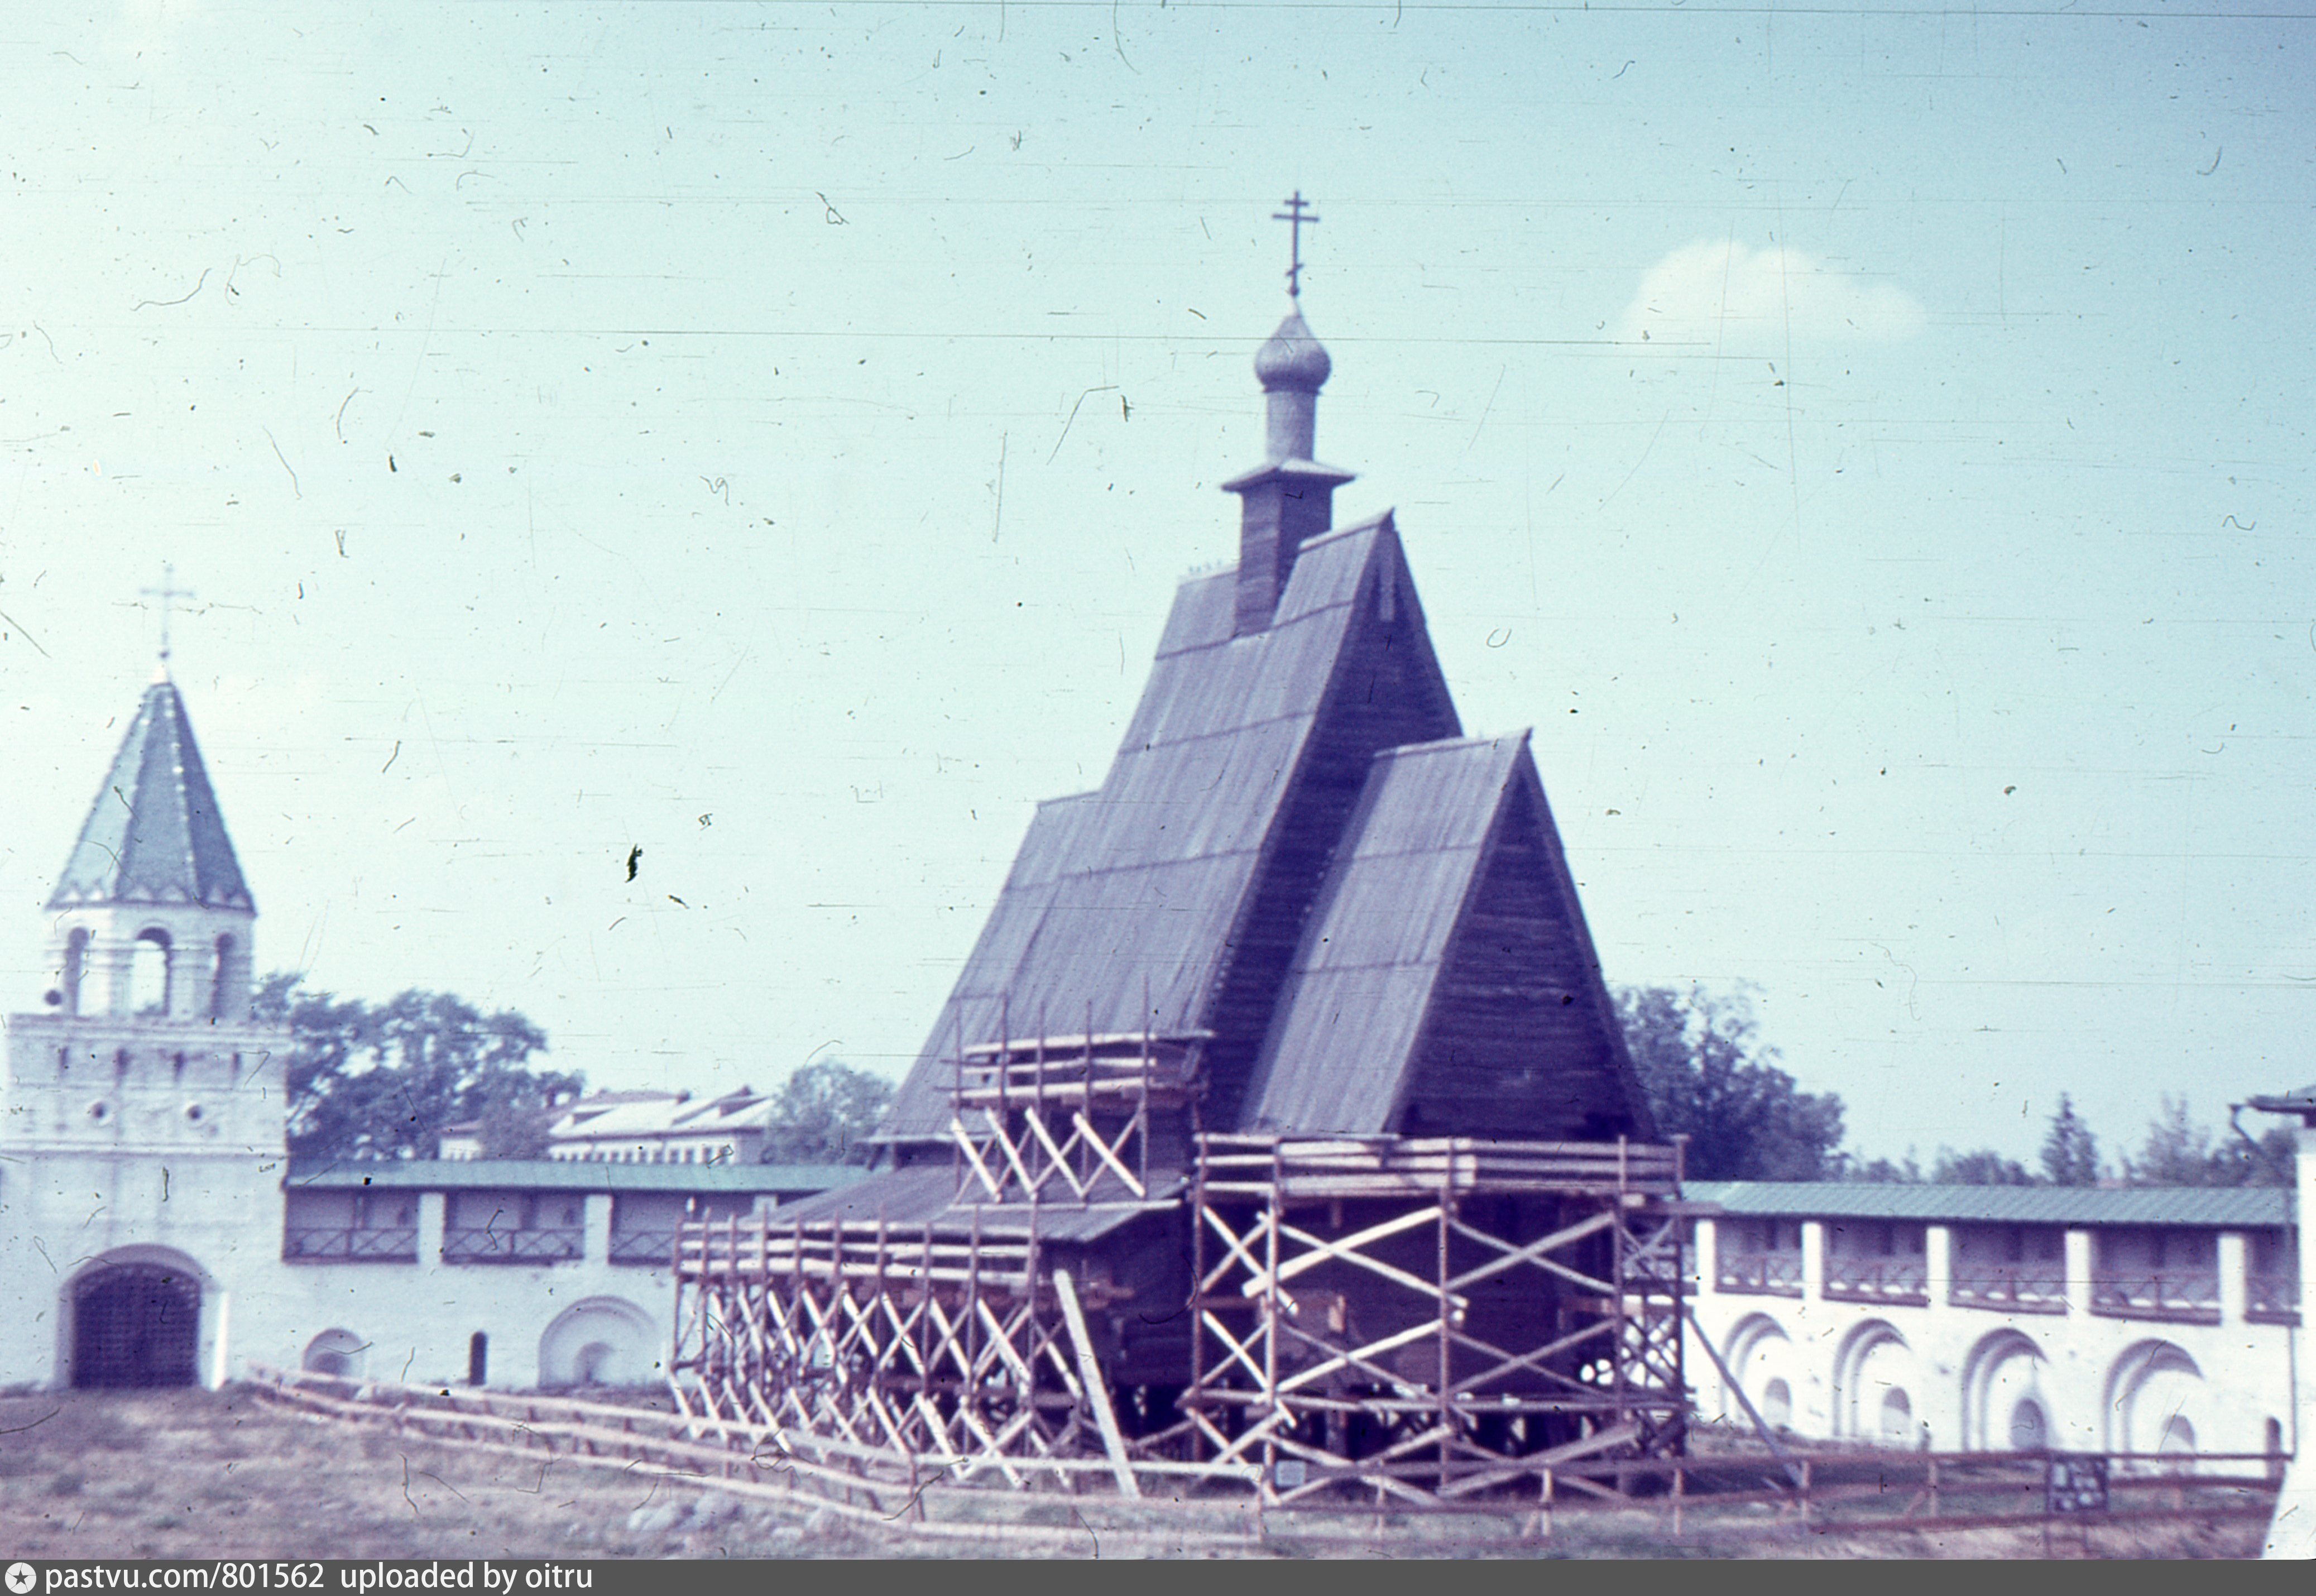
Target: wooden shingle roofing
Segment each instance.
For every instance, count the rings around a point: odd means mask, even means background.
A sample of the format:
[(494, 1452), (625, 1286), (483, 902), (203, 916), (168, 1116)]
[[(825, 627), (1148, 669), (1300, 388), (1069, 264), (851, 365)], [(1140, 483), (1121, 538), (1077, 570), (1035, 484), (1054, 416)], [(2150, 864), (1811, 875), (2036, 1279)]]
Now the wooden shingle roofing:
[[(1228, 570), (1190, 579), (1179, 590), (1146, 689), (1100, 789), (1040, 807), (1002, 896), (879, 1136), (893, 1141), (942, 1137), (949, 1120), (948, 1091), (958, 1049), (1038, 1032), (1180, 1035), (1211, 1029), (1233, 969), (1266, 932), (1249, 924), (1265, 888), (1287, 882), (1282, 961), (1341, 821), (1338, 815), (1303, 816), (1330, 762), (1354, 771), (1338, 807), (1346, 811), (1378, 745), (1455, 731), (1454, 712), (1422, 628), (1389, 515), (1305, 542), (1270, 627), (1234, 637), (1234, 575)], [(1403, 639), (1385, 697), (1405, 712), (1367, 727), (1352, 699), (1374, 694), (1367, 679), (1348, 682), (1360, 640), (1381, 626)], [(1244, 1069), (1268, 1021), (1271, 993), (1260, 993), (1259, 1015), (1238, 1040)]]
[(1247, 1132), (1367, 1136), (1398, 1130), (1411, 1104), (1433, 1130), (1558, 1136), (1644, 1132), (1648, 1118), (1523, 734), (1392, 748), (1378, 754), (1287, 975), (1240, 1123)]
[(1194, 576), (1180, 586), (1142, 699), (1100, 789), (1040, 807), (1005, 887), (878, 1138), (917, 1145), (947, 1138), (958, 1057), (1001, 1039), (1149, 1033), (1189, 1047), (1204, 1074), (1203, 1126), (1286, 1134), (1474, 1134), (1593, 1138), (1648, 1134), (1648, 1119), (1525, 736), (1463, 741), (1390, 516), (1305, 540), (1269, 627), (1240, 630), (1233, 570)]

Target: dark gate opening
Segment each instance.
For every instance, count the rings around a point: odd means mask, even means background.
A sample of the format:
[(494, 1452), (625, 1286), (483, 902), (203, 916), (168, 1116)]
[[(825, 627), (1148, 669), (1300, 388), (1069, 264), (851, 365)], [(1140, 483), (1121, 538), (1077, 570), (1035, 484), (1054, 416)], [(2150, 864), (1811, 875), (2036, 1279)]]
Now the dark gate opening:
[(99, 1269), (76, 1288), (73, 1383), (78, 1388), (138, 1388), (189, 1386), (196, 1383), (200, 1298), (200, 1282), (182, 1270), (150, 1264), (120, 1264)]

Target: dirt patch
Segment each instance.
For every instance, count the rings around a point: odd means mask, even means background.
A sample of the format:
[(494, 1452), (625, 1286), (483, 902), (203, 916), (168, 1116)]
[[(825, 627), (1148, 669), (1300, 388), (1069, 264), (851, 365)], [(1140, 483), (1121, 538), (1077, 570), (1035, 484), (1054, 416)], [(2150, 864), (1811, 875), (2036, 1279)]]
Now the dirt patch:
[(572, 1464), (501, 1458), (282, 1412), (242, 1391), (139, 1394), (75, 1393), (0, 1398), (0, 1542), (12, 1556), (67, 1558), (233, 1556), (339, 1558), (847, 1556), (873, 1549), (846, 1527), (705, 1489)]

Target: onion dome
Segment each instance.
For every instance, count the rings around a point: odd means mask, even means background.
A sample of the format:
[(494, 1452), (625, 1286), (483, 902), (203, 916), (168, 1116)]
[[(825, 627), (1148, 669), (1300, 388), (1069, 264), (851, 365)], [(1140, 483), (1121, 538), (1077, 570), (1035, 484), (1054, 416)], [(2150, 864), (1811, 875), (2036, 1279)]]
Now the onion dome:
[(1265, 392), (1285, 389), (1314, 393), (1327, 381), (1332, 369), (1330, 357), (1296, 309), (1291, 311), (1257, 352), (1253, 369)]

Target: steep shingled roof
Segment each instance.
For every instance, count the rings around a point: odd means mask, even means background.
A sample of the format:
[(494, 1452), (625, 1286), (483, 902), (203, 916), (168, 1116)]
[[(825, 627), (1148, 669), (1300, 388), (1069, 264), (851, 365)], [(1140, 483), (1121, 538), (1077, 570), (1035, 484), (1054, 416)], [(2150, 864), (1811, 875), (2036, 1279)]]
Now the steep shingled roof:
[(1648, 1112), (1613, 1012), (1524, 734), (1400, 747), (1378, 753), (1284, 985), (1242, 1120), (1247, 1131), (1363, 1136), (1398, 1130), (1410, 1108), (1432, 1126), (1488, 1127), (1506, 1136), (1591, 1137), (1646, 1130)]
[(175, 684), (164, 678), (149, 686), (49, 903), (50, 911), (102, 905), (187, 905), (253, 910), (254, 906)]

